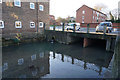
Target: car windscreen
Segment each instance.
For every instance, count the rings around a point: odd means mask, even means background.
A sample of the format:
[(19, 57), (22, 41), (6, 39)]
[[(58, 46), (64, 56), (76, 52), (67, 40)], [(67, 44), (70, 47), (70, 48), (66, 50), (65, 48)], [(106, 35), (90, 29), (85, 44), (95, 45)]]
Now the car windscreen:
[(74, 26), (74, 24), (66, 24), (69, 26)]

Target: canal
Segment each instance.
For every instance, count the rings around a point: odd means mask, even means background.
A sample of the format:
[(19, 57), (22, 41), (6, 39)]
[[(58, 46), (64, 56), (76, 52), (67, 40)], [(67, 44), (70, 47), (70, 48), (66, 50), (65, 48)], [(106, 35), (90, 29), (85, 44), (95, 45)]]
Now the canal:
[(5, 78), (111, 78), (111, 62), (113, 54), (112, 52), (106, 52), (105, 50), (105, 46), (99, 45), (89, 47), (85, 48), (80, 44), (82, 43), (76, 43), (68, 45), (56, 43), (46, 42), (36, 42), (34, 43), (30, 43), (22, 44), (18, 46), (17, 45), (15, 46), (4, 47), (2, 51), (2, 66), (3, 64), (2, 73), (2, 77)]

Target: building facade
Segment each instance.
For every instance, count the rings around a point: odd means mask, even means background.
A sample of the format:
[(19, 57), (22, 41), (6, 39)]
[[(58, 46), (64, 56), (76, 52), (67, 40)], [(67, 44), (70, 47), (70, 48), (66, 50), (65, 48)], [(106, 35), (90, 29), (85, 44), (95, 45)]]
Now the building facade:
[(120, 20), (120, 0), (118, 3), (118, 17)]
[(83, 6), (79, 8), (76, 12), (76, 22), (81, 23), (99, 23), (106, 20), (107, 17), (106, 14), (103, 13), (94, 9), (89, 7), (85, 5), (83, 5)]
[(8, 35), (16, 33), (30, 33), (34, 32), (32, 33), (36, 32), (41, 33), (43, 32), (44, 24), (44, 23), (46, 24), (46, 28), (48, 28), (49, 24), (49, 0), (45, 0), (44, 2), (22, 2), (22, 0), (14, 0), (14, 2), (3, 2), (1, 3), (2, 7), (2, 20), (0, 20), (0, 26), (1, 32), (0, 32), (3, 36), (4, 34)]
[(50, 25), (54, 25), (56, 23), (55, 16), (53, 15), (49, 15)]

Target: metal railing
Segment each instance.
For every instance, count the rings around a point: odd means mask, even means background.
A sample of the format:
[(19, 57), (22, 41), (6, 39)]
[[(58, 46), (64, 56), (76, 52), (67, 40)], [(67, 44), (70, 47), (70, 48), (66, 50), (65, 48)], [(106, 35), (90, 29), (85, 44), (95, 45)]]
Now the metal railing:
[[(55, 26), (55, 25), (50, 27), (49, 31), (50, 30), (57, 31), (61, 31), (65, 32), (63, 31), (67, 32), (79, 32), (83, 33), (81, 32), (86, 33), (94, 33), (92, 32), (96, 33), (96, 28), (91, 27), (90, 24), (87, 24), (87, 27), (79, 27), (82, 28), (78, 31), (76, 29), (76, 25), (73, 25), (73, 30), (72, 31), (70, 30), (66, 30), (66, 26), (64, 22), (61, 26)], [(103, 34), (105, 35), (107, 32), (107, 28), (106, 27), (107, 25), (104, 26)], [(119, 33), (120, 31), (120, 26), (113, 26), (112, 25), (113, 29), (119, 29)], [(114, 31), (115, 30), (113, 30), (113, 31)]]

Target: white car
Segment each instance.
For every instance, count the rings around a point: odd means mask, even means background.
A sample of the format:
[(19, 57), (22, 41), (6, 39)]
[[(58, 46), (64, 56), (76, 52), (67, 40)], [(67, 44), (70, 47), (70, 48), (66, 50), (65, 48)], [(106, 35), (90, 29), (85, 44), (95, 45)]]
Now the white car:
[(107, 32), (112, 32), (113, 28), (112, 27), (112, 23), (110, 22), (101, 22), (96, 28), (96, 32), (104, 32), (104, 31), (106, 27), (106, 32), (109, 33)]
[(74, 25), (76, 25), (76, 28), (75, 28), (78, 32), (80, 29), (80, 23), (68, 23), (66, 27), (65, 25), (65, 29), (68, 30), (74, 30)]

